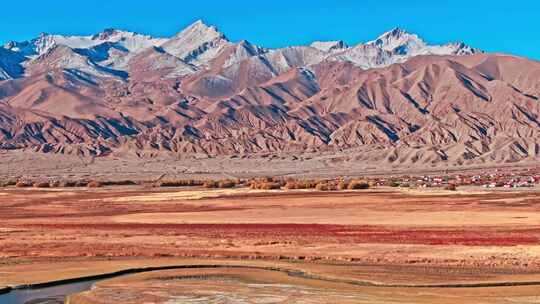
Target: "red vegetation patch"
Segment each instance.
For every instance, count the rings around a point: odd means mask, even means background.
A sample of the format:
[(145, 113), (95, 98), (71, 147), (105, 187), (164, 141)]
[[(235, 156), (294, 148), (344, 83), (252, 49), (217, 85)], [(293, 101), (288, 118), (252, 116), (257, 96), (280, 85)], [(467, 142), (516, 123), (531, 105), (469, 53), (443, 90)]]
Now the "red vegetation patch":
[(507, 229), (483, 227), (474, 227), (457, 229), (451, 228), (436, 228), (409, 229), (375, 226), (352, 226), (309, 224), (147, 224), (128, 223), (124, 224), (49, 224), (23, 225), (28, 227), (65, 230), (74, 229), (116, 231), (142, 231), (167, 235), (186, 235), (213, 238), (257, 238), (270, 237), (282, 239), (300, 239), (308, 241), (323, 238), (330, 242), (336, 242), (386, 244), (409, 244), (442, 245), (489, 246), (510, 246), (540, 243), (540, 228), (528, 229)]
[(432, 229), (428, 228), (424, 229), (393, 229), (369, 227), (365, 227), (356, 231), (345, 228), (340, 233), (354, 237), (357, 243), (377, 243), (410, 244), (441, 245), (489, 246), (510, 246), (528, 244), (536, 244), (540, 242), (540, 229), (507, 230), (471, 227), (470, 229)]

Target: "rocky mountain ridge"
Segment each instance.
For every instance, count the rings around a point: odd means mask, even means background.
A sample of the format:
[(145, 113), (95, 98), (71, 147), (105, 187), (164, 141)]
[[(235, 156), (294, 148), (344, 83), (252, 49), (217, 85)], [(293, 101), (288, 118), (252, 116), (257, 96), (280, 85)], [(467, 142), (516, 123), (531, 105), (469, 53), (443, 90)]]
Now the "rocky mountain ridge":
[(232, 42), (216, 28), (198, 21), (170, 39), (159, 38), (111, 29), (95, 35), (81, 37), (44, 34), (32, 41), (7, 43), (0, 51), (0, 149), (30, 149), (43, 152), (56, 153), (150, 157), (162, 154), (250, 155), (260, 153), (293, 153), (366, 149), (366, 161), (423, 165), (443, 162), (502, 163), (533, 158), (539, 156), (538, 133), (540, 129), (538, 99), (540, 95), (540, 63), (511, 55), (487, 54), (461, 43), (430, 46), (417, 36), (400, 29), (394, 29), (369, 42), (350, 47), (341, 41), (315, 42), (311, 45), (271, 49), (254, 45), (248, 41)]

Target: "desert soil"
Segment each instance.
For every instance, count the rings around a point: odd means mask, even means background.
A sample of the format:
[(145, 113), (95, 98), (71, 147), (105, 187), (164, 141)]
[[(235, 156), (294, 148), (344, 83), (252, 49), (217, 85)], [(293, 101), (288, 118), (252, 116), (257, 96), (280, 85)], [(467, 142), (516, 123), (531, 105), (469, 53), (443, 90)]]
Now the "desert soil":
[[(496, 295), (523, 303), (538, 301), (540, 294), (538, 286), (467, 288), (462, 292), (449, 291), (440, 287), (464, 284), (540, 281), (540, 202), (537, 191), (488, 191), (477, 188), (465, 189), (457, 193), (427, 190), (422, 192), (383, 188), (365, 191), (337, 192), (293, 191), (255, 191), (246, 189), (214, 190), (190, 188), (166, 189), (134, 187), (114, 187), (94, 189), (28, 189), (6, 188), (0, 190), (0, 286), (10, 286), (106, 273), (124, 269), (164, 265), (190, 265), (197, 263), (212, 265), (248, 265), (254, 268), (242, 270), (236, 269), (171, 270), (164, 274), (158, 272), (124, 277), (136, 287), (131, 292), (146, 294), (158, 284), (163, 292), (159, 297), (170, 298), (188, 296), (200, 299), (210, 295), (202, 293), (183, 295), (165, 287), (184, 284), (183, 276), (199, 270), (197, 277), (207, 278), (205, 272), (216, 273), (208, 280), (192, 280), (188, 283), (203, 290), (207, 284), (216, 284), (220, 290), (249, 297), (256, 288), (249, 284), (271, 284), (274, 293), (302, 301), (301, 296), (281, 289), (281, 285), (302, 286), (317, 299), (330, 289), (335, 298), (328, 298), (328, 302), (347, 303), (340, 296), (348, 290), (355, 304), (355, 296), (370, 295), (365, 301), (401, 298), (404, 302), (425, 303), (431, 299), (412, 301), (428, 294), (441, 298), (440, 303), (450, 303), (460, 296), (472, 303), (488, 302)], [(93, 303), (87, 299), (122, 295), (126, 280), (101, 282), (95, 294), (85, 294), (80, 303)], [(295, 278), (259, 267), (277, 267), (304, 271), (316, 277)], [(170, 282), (160, 282), (159, 276), (179, 276)], [(357, 286), (366, 283), (392, 287), (375, 287)], [(138, 280), (147, 275), (153, 279)]]
[[(337, 176), (352, 177), (364, 176), (414, 174), (454, 172), (473, 172), (492, 171), (496, 169), (533, 168), (537, 167), (538, 161), (480, 165), (472, 162), (465, 162), (461, 165), (449, 165), (444, 163), (426, 164), (394, 163), (390, 164), (373, 162), (361, 158), (368, 152), (359, 148), (340, 152), (325, 152), (294, 154), (284, 153), (217, 156), (211, 157), (203, 155), (185, 157), (157, 156), (153, 158), (123, 157), (94, 157), (72, 155), (37, 153), (30, 151), (0, 151), (0, 179), (5, 180), (21, 179), (38, 180), (77, 180), (81, 179), (104, 180), (153, 180), (165, 174), (166, 178), (187, 179), (209, 179), (248, 178), (265, 176), (301, 178), (333, 178)], [(374, 154), (381, 151), (369, 151)]]

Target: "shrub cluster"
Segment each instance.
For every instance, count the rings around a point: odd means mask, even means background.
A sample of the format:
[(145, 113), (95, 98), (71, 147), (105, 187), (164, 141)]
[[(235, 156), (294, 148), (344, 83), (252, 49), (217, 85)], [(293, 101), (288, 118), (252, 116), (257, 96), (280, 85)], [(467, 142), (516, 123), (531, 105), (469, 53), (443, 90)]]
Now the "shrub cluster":
[(218, 182), (218, 188), (231, 188), (236, 187), (236, 186), (238, 183), (238, 181), (234, 180), (223, 180)]
[(365, 180), (332, 180), (328, 181), (322, 181), (318, 182), (315, 189), (321, 191), (356, 190), (366, 189), (370, 188), (370, 183)]
[(232, 188), (236, 187), (239, 183), (239, 180), (227, 179), (225, 180), (208, 180), (204, 182), (203, 182), (202, 186), (206, 188)]
[(31, 187), (32, 185), (32, 183), (25, 181), (18, 181), (15, 185), (15, 187), (22, 188), (27, 187)]
[(277, 190), (282, 188), (282, 183), (276, 182), (259, 182), (257, 183), (251, 183), (250, 186), (251, 189), (268, 190)]
[(75, 184), (75, 187), (87, 187), (89, 183), (88, 181), (80, 180), (81, 181), (77, 181)]
[(266, 178), (262, 178), (254, 179), (249, 181), (249, 186), (251, 189), (266, 190), (274, 190), (281, 189), (285, 184), (286, 183), (282, 180), (277, 178), (268, 177), (264, 177)]
[(0, 187), (5, 187), (14, 186), (18, 183), (17, 182), (16, 180), (9, 180), (1, 182), (0, 183)]
[(86, 187), (93, 187), (91, 188), (106, 186), (133, 185), (137, 185), (137, 183), (133, 181), (129, 180), (115, 181), (92, 181), (80, 180), (76, 181), (72, 180), (62, 180), (40, 181), (35, 181), (20, 180), (14, 181), (6, 182), (0, 185), (5, 187), (9, 186), (13, 186), (21, 188), (25, 187), (44, 188), (53, 188)]
[(77, 182), (73, 181), (60, 181), (59, 183), (59, 187), (75, 187), (77, 186)]
[(366, 189), (370, 188), (370, 183), (364, 180), (352, 180), (348, 185), (348, 189), (351, 190), (355, 190)]
[(452, 184), (454, 183), (450, 184), (449, 184), (444, 187), (445, 190), (454, 191), (458, 190), (457, 189), (457, 188), (456, 184)]
[(104, 181), (100, 183), (104, 186), (123, 186), (136, 185), (138, 184), (134, 181), (130, 180), (121, 180), (117, 181)]
[(333, 191), (337, 190), (337, 184), (332, 182), (320, 182), (316, 185), (315, 189), (319, 191)]
[(97, 181), (92, 181), (87, 184), (87, 187), (92, 188), (99, 188), (103, 186), (103, 184), (101, 182)]
[(401, 184), (395, 181), (390, 181), (388, 185), (391, 187), (399, 187), (400, 185)]
[(168, 180), (158, 183), (159, 187), (179, 187), (198, 186), (203, 186), (204, 182), (203, 181), (195, 180)]
[(344, 190), (348, 189), (349, 183), (343, 180), (340, 180), (337, 184), (336, 186), (337, 190)]
[(284, 188), (288, 190), (301, 189), (315, 189), (316, 187), (320, 182), (311, 180), (289, 180), (285, 183)]
[(34, 184), (33, 182), (33, 187), (36, 188), (48, 188), (50, 187), (50, 183), (48, 182), (35, 182)]
[[(319, 191), (327, 191), (350, 190), (368, 189), (371, 185), (369, 181), (361, 179), (343, 180), (345, 179), (315, 180), (285, 179), (277, 177), (265, 177), (248, 180), (227, 179), (217, 180), (206, 180), (206, 181), (187, 179), (188, 180), (166, 180), (159, 182), (152, 182), (153, 186), (162, 187), (179, 187), (200, 186), (211, 189), (216, 188), (232, 188), (240, 186), (247, 186), (252, 189), (267, 190), (288, 189), (286, 190), (305, 189), (315, 189)], [(116, 186), (146, 184), (143, 182), (136, 182), (131, 180), (109, 181), (99, 181), (95, 180), (91, 181), (81, 180), (76, 181), (70, 180), (59, 180), (43, 182), (34, 182), (23, 180), (19, 180), (8, 183), (0, 184), (6, 186), (46, 188), (67, 187), (81, 187), (96, 188), (106, 186)]]

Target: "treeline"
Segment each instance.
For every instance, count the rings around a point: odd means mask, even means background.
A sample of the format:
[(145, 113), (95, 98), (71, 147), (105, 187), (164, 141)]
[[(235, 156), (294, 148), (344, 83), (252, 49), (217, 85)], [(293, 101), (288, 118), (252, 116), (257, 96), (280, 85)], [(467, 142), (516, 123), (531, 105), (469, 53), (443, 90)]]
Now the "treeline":
[(0, 183), (0, 187), (35, 188), (64, 188), (79, 187), (98, 188), (108, 186), (134, 186), (138, 185), (152, 187), (198, 187), (212, 189), (222, 189), (247, 187), (251, 189), (262, 190), (295, 190), (310, 189), (322, 191), (356, 190), (363, 189), (367, 189), (373, 186), (373, 182), (362, 179), (347, 179), (317, 180), (311, 180), (271, 177), (263, 177), (265, 178), (243, 179), (196, 180), (192, 179), (173, 179), (158, 181), (138, 181), (128, 180), (112, 181), (84, 180), (72, 181), (64, 180), (42, 181), (18, 180), (8, 181)]

